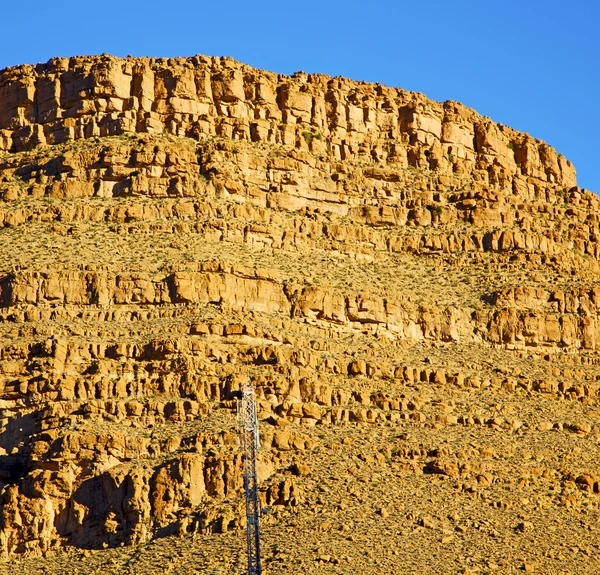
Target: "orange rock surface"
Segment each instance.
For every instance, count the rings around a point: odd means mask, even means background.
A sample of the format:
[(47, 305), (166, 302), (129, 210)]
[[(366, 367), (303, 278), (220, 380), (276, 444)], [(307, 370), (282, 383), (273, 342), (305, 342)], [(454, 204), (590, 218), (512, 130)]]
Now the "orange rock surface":
[(102, 56), (64, 59), (0, 70), (0, 573), (241, 574), (244, 569), (243, 465), (236, 438), (235, 406), (242, 382), (249, 378), (257, 389), (262, 447), (259, 456), (265, 572), (384, 573), (595, 573), (598, 569), (600, 378), (599, 198), (577, 187), (574, 166), (542, 141), (493, 122), (456, 102), (438, 103), (406, 90), (299, 72), (290, 77), (254, 69), (227, 58), (124, 59)]

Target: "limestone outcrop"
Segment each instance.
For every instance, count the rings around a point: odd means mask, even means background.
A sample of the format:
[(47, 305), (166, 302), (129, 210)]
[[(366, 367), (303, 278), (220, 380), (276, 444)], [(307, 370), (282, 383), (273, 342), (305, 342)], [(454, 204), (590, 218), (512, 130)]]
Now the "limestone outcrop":
[(217, 136), (235, 140), (304, 148), (320, 153), (329, 148), (335, 160), (366, 159), (428, 169), (442, 169), (466, 174), (475, 168), (488, 173), (488, 182), (508, 184), (517, 174), (568, 187), (575, 185), (575, 170), (569, 162), (544, 143), (485, 118), (455, 102), (435, 103), (418, 94), (390, 88), (300, 72), (290, 77), (253, 69), (227, 58), (196, 57), (184, 59), (119, 59), (108, 56), (92, 57), (54, 58), (47, 63), (4, 70), (0, 77), (0, 124), (2, 149), (21, 152), (39, 145), (134, 133), (162, 133), (198, 138)]
[(227, 58), (123, 59), (105, 56), (64, 59), (0, 70), (0, 559), (17, 574), (101, 571), (163, 573), (164, 564), (151, 549), (180, 562), (180, 572), (236, 572), (243, 543), (244, 511), (242, 461), (237, 442), (235, 408), (243, 380), (250, 379), (256, 388), (262, 445), (258, 461), (268, 571), (397, 572), (430, 568), (446, 572), (532, 572), (594, 572), (596, 554), (589, 542), (600, 510), (598, 457), (600, 376), (599, 199), (576, 185), (574, 166), (545, 143), (485, 118), (456, 102), (438, 103), (406, 90), (299, 72), (290, 77), (254, 69)]

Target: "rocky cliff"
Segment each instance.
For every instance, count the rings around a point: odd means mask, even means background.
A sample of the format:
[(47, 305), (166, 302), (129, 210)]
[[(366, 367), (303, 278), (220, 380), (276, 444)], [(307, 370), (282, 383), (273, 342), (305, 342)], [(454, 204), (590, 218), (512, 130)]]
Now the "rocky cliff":
[(243, 570), (243, 477), (236, 436), (235, 403), (242, 381), (250, 377), (259, 395), (261, 499), (270, 513), (264, 517), (265, 561), (271, 574), (291, 570), (376, 573), (418, 569), (444, 573), (593, 571), (596, 564), (600, 476), (598, 465), (600, 361), (599, 199), (576, 185), (574, 166), (545, 143), (487, 119), (455, 102), (438, 103), (400, 89), (299, 72), (290, 77), (257, 70), (225, 58), (123, 59), (103, 56), (62, 59), (0, 71), (0, 555), (14, 573), (93, 572), (112, 564), (118, 573), (164, 573), (159, 557), (170, 553), (180, 573)]

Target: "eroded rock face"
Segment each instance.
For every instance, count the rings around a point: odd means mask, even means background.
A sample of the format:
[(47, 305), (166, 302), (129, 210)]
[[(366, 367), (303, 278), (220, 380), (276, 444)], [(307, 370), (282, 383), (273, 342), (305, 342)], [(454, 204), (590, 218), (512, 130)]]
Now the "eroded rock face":
[[(593, 443), (600, 431), (592, 412), (598, 403), (599, 269), (598, 198), (576, 186), (574, 167), (544, 143), (493, 122), (455, 102), (435, 103), (416, 93), (319, 75), (279, 76), (221, 58), (121, 59), (106, 56), (54, 60), (0, 71), (0, 555), (3, 559), (65, 547), (84, 549), (116, 548), (168, 536), (227, 532), (244, 526), (242, 461), (236, 438), (235, 401), (245, 377), (254, 381), (259, 399), (261, 500), (276, 519), (293, 512), (312, 529), (313, 514), (335, 518), (356, 502), (373, 506), (392, 534), (407, 522), (432, 534), (447, 519), (399, 513), (385, 493), (406, 499), (405, 478), (431, 494), (439, 480), (461, 494), (479, 517), (515, 532), (498, 510), (518, 509), (517, 492), (530, 488), (540, 509), (597, 507), (598, 475), (592, 448), (567, 469), (553, 438), (566, 453), (581, 438)], [(526, 448), (538, 454), (539, 470), (507, 458)], [(362, 513), (336, 528), (342, 533), (361, 526)], [(441, 489), (431, 508), (446, 510), (450, 496)], [(325, 486), (346, 476), (346, 491)], [(318, 527), (325, 542), (331, 528)], [(378, 477), (388, 491), (378, 493)]]
[(236, 140), (295, 146), (303, 139), (310, 150), (321, 152), (328, 146), (336, 160), (365, 158), (429, 169), (445, 168), (455, 172), (468, 172), (475, 168), (488, 172), (488, 179), (508, 185), (517, 174), (568, 187), (575, 185), (575, 171), (570, 163), (544, 143), (493, 122), (456, 102), (436, 103), (419, 94), (337, 78), (299, 73), (291, 77), (256, 70), (226, 58), (197, 57), (184, 59), (120, 59), (103, 56), (51, 60), (46, 64), (5, 69), (0, 76), (0, 142), (4, 150), (21, 151), (43, 144), (56, 144), (88, 138), (147, 132), (199, 137), (220, 136)]

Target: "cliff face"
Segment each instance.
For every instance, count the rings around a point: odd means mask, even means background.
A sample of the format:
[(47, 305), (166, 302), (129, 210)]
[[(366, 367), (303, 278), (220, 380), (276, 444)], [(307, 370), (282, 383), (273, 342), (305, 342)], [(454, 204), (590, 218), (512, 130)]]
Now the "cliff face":
[(571, 164), (547, 145), (526, 135), (496, 124), (455, 102), (436, 103), (419, 94), (337, 78), (299, 73), (289, 77), (253, 69), (229, 59), (197, 56), (189, 59), (139, 59), (121, 60), (105, 56), (90, 58), (52, 59), (48, 63), (4, 70), (0, 78), (0, 149), (19, 152), (40, 145), (133, 133), (163, 133), (199, 139), (215, 136), (236, 140), (311, 149), (337, 160), (367, 160), (468, 175), (477, 170), (481, 183), (507, 187), (523, 176), (568, 187), (575, 186), (575, 171)]
[[(256, 383), (261, 423), (261, 499), (272, 512), (264, 518), (266, 534), (288, 548), (285, 558), (267, 547), (266, 560), (274, 574), (295, 567), (370, 571), (429, 565), (434, 545), (440, 566), (507, 569), (570, 563), (559, 551), (563, 541), (585, 541), (598, 515), (600, 475), (597, 465), (600, 324), (598, 198), (576, 187), (573, 165), (544, 143), (493, 122), (455, 102), (438, 103), (399, 89), (301, 73), (289, 77), (257, 70), (225, 58), (121, 59), (104, 56), (63, 59), (0, 71), (0, 554), (4, 559), (62, 548), (101, 549), (112, 562), (127, 556), (120, 572), (156, 572), (121, 548), (171, 536), (202, 538), (207, 550), (221, 546), (227, 532), (244, 526), (242, 464), (235, 433), (235, 401), (244, 377)], [(576, 558), (582, 573), (593, 564), (593, 552)], [(574, 527), (573, 516), (589, 512), (590, 520)], [(230, 569), (236, 553), (220, 551)], [(200, 560), (191, 553), (181, 571)], [(25, 559), (13, 568), (32, 572)], [(403, 537), (402, 551), (394, 553), (397, 537)]]

